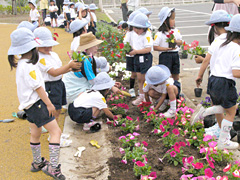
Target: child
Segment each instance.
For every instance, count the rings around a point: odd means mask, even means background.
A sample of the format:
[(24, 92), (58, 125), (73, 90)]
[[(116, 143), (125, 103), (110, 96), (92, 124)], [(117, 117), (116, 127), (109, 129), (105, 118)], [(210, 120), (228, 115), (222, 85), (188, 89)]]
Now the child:
[(34, 23), (38, 22), (39, 25), (40, 23), (40, 17), (39, 19), (40, 15), (39, 12), (38, 12), (35, 0), (30, 0), (28, 3), (30, 8), (32, 9), (30, 11), (29, 22)]
[[(171, 73), (174, 80), (178, 80), (179, 79), (180, 67), (180, 61), (178, 52), (180, 48), (178, 47), (183, 44), (182, 43), (182, 37), (178, 29), (174, 28), (175, 24), (175, 8), (173, 8), (163, 7), (158, 15), (160, 19), (160, 26), (154, 38), (154, 44), (153, 42), (154, 49), (155, 51), (159, 51), (159, 64), (162, 64), (168, 67)], [(176, 44), (174, 48), (169, 48), (169, 45), (167, 41), (166, 43), (167, 37), (171, 31), (173, 31), (174, 39), (174, 41)]]
[(70, 15), (70, 9), (68, 8), (69, 0), (65, 0), (63, 3), (63, 5), (64, 3), (63, 10), (65, 21), (64, 20), (65, 26), (65, 31), (68, 32), (69, 32), (69, 23), (71, 18)]
[(92, 31), (94, 35), (96, 32), (96, 30), (97, 26), (96, 28), (97, 18), (95, 12), (96, 9), (97, 11), (98, 7), (93, 3), (89, 5), (90, 14), (91, 14), (93, 20), (91, 22), (89, 27), (89, 31)]
[(72, 1), (69, 5), (70, 9), (70, 20), (71, 22), (75, 20), (76, 16), (75, 9), (74, 8), (75, 6), (73, 2)]
[(153, 44), (153, 39), (152, 41), (151, 32), (147, 30), (150, 26), (149, 22), (148, 24), (148, 19), (146, 15), (142, 13), (138, 13), (138, 14), (134, 16), (133, 20), (127, 23), (131, 26), (133, 26), (133, 30), (134, 32), (131, 37), (130, 44), (132, 44), (133, 50), (128, 54), (130, 55), (134, 55), (134, 71), (136, 72), (137, 76), (139, 91), (139, 95), (137, 99), (133, 101), (132, 100), (132, 104), (136, 106), (140, 104), (144, 99), (143, 86), (145, 79), (145, 75), (147, 71), (152, 65), (152, 56), (151, 52)]
[(106, 101), (105, 99), (110, 90), (114, 85), (115, 83), (109, 76), (106, 72), (101, 72), (96, 76), (93, 87), (91, 89), (79, 94), (79, 95), (74, 101), (74, 102), (69, 105), (68, 112), (72, 120), (78, 123), (84, 123), (83, 130), (87, 131), (92, 130), (90, 131), (95, 132), (101, 129), (101, 124), (94, 121), (92, 120), (96, 118), (97, 118), (101, 111), (103, 111), (106, 115), (108, 117), (112, 119), (117, 118), (122, 116), (120, 115), (114, 116), (107, 106)]
[[(211, 45), (208, 50), (208, 52), (206, 56), (203, 60), (203, 62), (200, 68), (196, 82), (197, 86), (198, 86), (202, 83), (204, 73), (210, 62), (211, 57), (216, 43), (217, 41), (221, 41), (223, 42), (226, 40), (227, 32), (224, 28), (224, 27), (228, 26), (231, 19), (227, 12), (223, 10), (219, 10), (214, 12), (213, 12), (210, 18), (211, 19), (204, 24), (211, 25), (211, 28), (208, 37), (209, 42)], [(219, 138), (220, 132), (220, 124), (216, 123), (216, 125), (211, 128), (207, 129), (205, 129), (207, 134), (216, 136), (216, 138)], [(194, 120), (195, 115), (198, 111), (196, 110), (193, 115), (192, 115), (190, 120), (192, 125), (195, 121), (197, 120)], [(221, 114), (220, 115), (216, 113), (216, 117), (218, 122), (220, 122), (223, 118)], [(208, 112), (212, 113), (214, 111), (213, 108), (209, 108)], [(197, 109), (201, 109), (201, 104), (199, 104), (197, 108)], [(217, 36), (214, 41), (215, 33)], [(207, 93), (209, 94), (209, 89), (207, 89)], [(207, 113), (204, 114), (207, 115)]]
[(213, 42), (211, 46), (212, 50), (210, 63), (211, 75), (208, 82), (208, 87), (211, 99), (213, 103), (212, 112), (208, 112), (210, 108), (204, 109), (202, 106), (194, 118), (194, 122), (199, 119), (203, 119), (207, 113), (209, 115), (215, 113), (219, 115), (222, 119), (217, 118), (219, 126), (221, 127), (220, 137), (219, 138), (217, 147), (220, 149), (237, 149), (239, 145), (235, 142), (230, 141), (230, 132), (236, 112), (236, 104), (238, 96), (236, 91), (235, 84), (236, 84), (235, 79), (240, 77), (240, 54), (239, 56), (240, 48), (239, 44), (240, 40), (240, 14), (236, 14), (231, 20), (229, 26), (224, 28), (228, 31), (226, 40), (220, 38), (216, 41)]
[[(148, 9), (144, 7), (142, 7), (137, 10), (141, 12), (144, 14), (149, 18), (152, 13), (152, 11), (148, 11)], [(153, 30), (153, 26), (151, 24), (150, 28), (150, 30)], [(152, 23), (148, 20), (148, 23), (150, 24)]]
[[(65, 176), (61, 172), (61, 166), (58, 162), (60, 147), (60, 140), (61, 130), (58, 125), (54, 117), (55, 112), (55, 108), (49, 99), (45, 91), (45, 85), (41, 73), (36, 65), (38, 61), (38, 53), (36, 49), (39, 46), (40, 42), (35, 40), (35, 36), (33, 34), (29, 29), (25, 28), (20, 28), (12, 32), (11, 37), (11, 45), (8, 51), (8, 60), (10, 64), (11, 69), (16, 68), (16, 78), (18, 97), (20, 103), (19, 110), (23, 110), (26, 112), (29, 123), (31, 129), (30, 146), (32, 150), (33, 158), (33, 162), (31, 165), (31, 171), (36, 172), (41, 170), (48, 175), (52, 176), (56, 179), (65, 180)], [(41, 157), (41, 148), (40, 144), (41, 128), (43, 126), (50, 132), (51, 138), (49, 144), (50, 163), (45, 158)], [(21, 55), (21, 60), (20, 58), (17, 62), (14, 55)]]
[(58, 11), (58, 7), (55, 5), (55, 0), (50, 0), (50, 4), (49, 8), (51, 21), (51, 27), (54, 27), (53, 22), (53, 18), (55, 21), (55, 27), (57, 27), (58, 26), (57, 21), (57, 13), (56, 12)]
[(109, 64), (107, 61), (107, 59), (105, 57), (101, 56), (102, 57), (95, 58), (96, 64), (97, 73), (104, 72), (109, 72), (110, 69)]
[(175, 117), (176, 111), (176, 96), (179, 94), (180, 88), (174, 85), (174, 81), (171, 77), (170, 79), (171, 74), (168, 68), (164, 65), (159, 65), (151, 67), (147, 72), (146, 75), (146, 81), (145, 81), (143, 90), (145, 94), (145, 98), (147, 102), (150, 102), (149, 96), (150, 97), (157, 100), (157, 105), (153, 108), (156, 110), (164, 111), (166, 108), (168, 103), (167, 96), (169, 97), (170, 101), (170, 109), (167, 109), (169, 110), (163, 114), (167, 118), (171, 118)]

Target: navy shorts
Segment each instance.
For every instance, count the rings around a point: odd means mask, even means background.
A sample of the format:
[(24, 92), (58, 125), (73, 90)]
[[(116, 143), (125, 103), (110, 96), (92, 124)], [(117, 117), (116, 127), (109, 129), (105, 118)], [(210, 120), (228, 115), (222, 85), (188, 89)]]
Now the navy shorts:
[(56, 12), (50, 12), (50, 18), (53, 19), (57, 19), (57, 15)]
[(70, 117), (74, 122), (79, 123), (89, 123), (92, 118), (92, 108), (87, 108), (81, 107), (75, 108), (73, 104), (74, 103), (70, 103), (68, 107), (68, 112)]
[[(179, 99), (179, 95), (181, 91), (181, 83), (179, 81), (175, 80), (174, 81), (173, 85), (175, 85), (176, 86), (178, 90), (178, 95), (177, 93), (176, 99)], [(167, 93), (166, 99), (169, 99), (169, 97)]]
[(66, 105), (67, 104), (66, 97), (66, 91), (64, 83), (61, 79), (57, 81), (45, 82), (45, 87), (47, 94), (48, 92), (49, 98), (54, 106), (55, 106), (56, 110), (62, 109), (62, 105)]
[(168, 67), (172, 75), (173, 74), (180, 74), (180, 60), (178, 52), (164, 52), (159, 55), (159, 64), (162, 64)]
[(134, 72), (134, 57), (132, 57), (126, 56), (126, 70), (133, 72)]
[[(134, 72), (140, 72), (142, 74), (146, 74), (146, 73), (151, 66), (152, 68), (152, 61), (153, 57), (151, 53), (146, 53), (148, 54), (138, 54), (134, 56)], [(142, 57), (144, 58), (141, 58)]]
[(227, 109), (232, 107), (236, 105), (238, 97), (237, 91), (235, 87), (236, 84), (234, 80), (229, 79), (222, 77), (211, 76), (209, 79), (208, 84), (208, 88), (211, 99), (213, 103), (213, 105), (220, 105), (224, 108)]
[(55, 119), (55, 117), (51, 117), (49, 116), (49, 112), (47, 108), (47, 107), (44, 102), (40, 99), (35, 103), (28, 109), (24, 109), (24, 112), (25, 110), (27, 116), (27, 120), (31, 123), (33, 123), (39, 128), (44, 125), (50, 122)]

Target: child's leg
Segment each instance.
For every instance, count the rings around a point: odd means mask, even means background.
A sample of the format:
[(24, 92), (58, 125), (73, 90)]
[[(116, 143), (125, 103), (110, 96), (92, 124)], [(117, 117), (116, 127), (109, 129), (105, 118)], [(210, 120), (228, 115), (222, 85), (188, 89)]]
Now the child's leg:
[(175, 80), (179, 80), (179, 74), (172, 74), (172, 78)]
[(130, 89), (134, 88), (135, 80), (137, 76), (137, 73), (135, 72), (131, 72), (130, 83)]
[(53, 27), (53, 19), (51, 17), (51, 27)]
[(139, 89), (139, 93), (142, 94), (143, 94), (143, 85), (145, 81), (145, 74), (141, 74), (140, 72), (135, 73), (137, 74), (137, 77)]
[(167, 88), (167, 92), (169, 97), (170, 103), (170, 107), (169, 111), (175, 112), (174, 113), (175, 115), (176, 109), (176, 97), (178, 93), (178, 88), (174, 85), (169, 85)]
[(153, 89), (151, 89), (148, 91), (148, 95), (152, 98), (155, 99), (159, 99), (161, 97), (161, 93), (159, 93)]
[(61, 109), (58, 109), (57, 111), (56, 109), (55, 118), (58, 124), (59, 122), (59, 118), (61, 111)]
[(30, 123), (31, 132), (30, 141), (30, 145), (32, 150), (33, 158), (33, 162), (38, 164), (42, 162), (41, 155), (41, 149), (40, 140), (41, 132), (42, 132), (41, 128), (38, 128), (34, 123)]
[(55, 27), (58, 27), (57, 20), (57, 18), (55, 18)]
[(97, 108), (95, 107), (93, 107), (92, 110), (92, 116), (93, 118), (97, 118), (101, 111)]

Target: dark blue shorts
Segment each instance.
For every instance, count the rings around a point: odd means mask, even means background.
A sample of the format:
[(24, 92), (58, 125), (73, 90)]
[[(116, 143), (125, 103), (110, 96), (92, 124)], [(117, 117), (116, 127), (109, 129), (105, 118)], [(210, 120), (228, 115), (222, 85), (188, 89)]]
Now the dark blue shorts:
[(62, 80), (61, 79), (57, 81), (45, 82), (45, 87), (47, 94), (48, 92), (49, 98), (54, 106), (55, 106), (56, 110), (62, 109), (62, 105), (66, 105), (67, 104), (66, 97), (66, 91), (65, 86)]
[(238, 97), (237, 91), (235, 87), (236, 84), (234, 80), (229, 79), (222, 77), (211, 76), (209, 79), (208, 83), (208, 87), (209, 93), (213, 103), (213, 105), (220, 105), (224, 108), (227, 109), (232, 107), (236, 105)]
[[(181, 83), (179, 81), (175, 80), (174, 81), (173, 85), (175, 85), (176, 86), (178, 90), (178, 95), (177, 93), (176, 99), (179, 99), (179, 95), (181, 91)], [(166, 99), (169, 99), (169, 97), (167, 93)]]
[(134, 72), (134, 57), (130, 57), (126, 56), (126, 70), (133, 72)]
[(89, 123), (92, 118), (92, 108), (87, 108), (81, 107), (75, 108), (72, 102), (71, 104), (69, 104), (68, 108), (68, 112), (70, 117), (74, 122), (79, 123)]
[(28, 109), (24, 109), (24, 112), (25, 110), (27, 116), (27, 120), (31, 123), (33, 123), (39, 128), (44, 125), (50, 122), (55, 119), (55, 117), (51, 117), (49, 116), (49, 112), (47, 108), (47, 107), (44, 102), (40, 99), (35, 103)]
[(164, 52), (159, 55), (159, 64), (162, 64), (168, 67), (172, 75), (173, 74), (180, 74), (180, 60), (178, 52)]
[(53, 19), (57, 19), (57, 15), (56, 12), (50, 12), (50, 18)]
[[(151, 53), (146, 53), (148, 54), (138, 54), (134, 56), (134, 72), (140, 72), (142, 74), (146, 74), (146, 73), (151, 66), (152, 68), (152, 61), (153, 57)], [(143, 59), (140, 58), (143, 57)]]

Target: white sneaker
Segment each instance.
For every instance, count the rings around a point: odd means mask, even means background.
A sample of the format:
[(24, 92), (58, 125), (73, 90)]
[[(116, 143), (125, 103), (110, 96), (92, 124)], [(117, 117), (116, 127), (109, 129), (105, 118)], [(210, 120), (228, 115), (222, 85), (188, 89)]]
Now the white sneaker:
[(164, 116), (167, 118), (171, 118), (175, 117), (176, 111), (172, 110), (173, 109), (168, 109), (168, 111), (164, 113)]
[(220, 128), (217, 122), (215, 125), (209, 128), (205, 128), (205, 134), (213, 136), (215, 136), (217, 141), (219, 138), (221, 129)]
[(71, 145), (72, 141), (72, 140), (65, 139), (61, 138), (60, 141), (60, 145), (61, 149), (63, 147), (69, 147)]
[(217, 148), (221, 150), (226, 149), (230, 150), (237, 149), (238, 149), (239, 145), (237, 142), (234, 142), (229, 140), (225, 142), (225, 143), (221, 141), (218, 141), (217, 147), (219, 147)]
[[(161, 111), (161, 112), (165, 110), (166, 109), (168, 104), (168, 100), (164, 100), (164, 101), (160, 107), (159, 106), (159, 111)], [(158, 102), (157, 101), (157, 103), (158, 103)]]
[(205, 112), (205, 108), (200, 104), (199, 104), (196, 109), (192, 115), (190, 119), (190, 124), (192, 125), (199, 120), (203, 120), (204, 119), (203, 114)]
[(140, 105), (138, 104), (142, 104), (140, 103), (144, 101), (144, 97), (142, 96), (138, 96), (136, 100), (132, 101), (132, 104), (135, 106)]
[(132, 98), (136, 97), (135, 91), (133, 87), (132, 89), (129, 89), (129, 94), (130, 94)]

